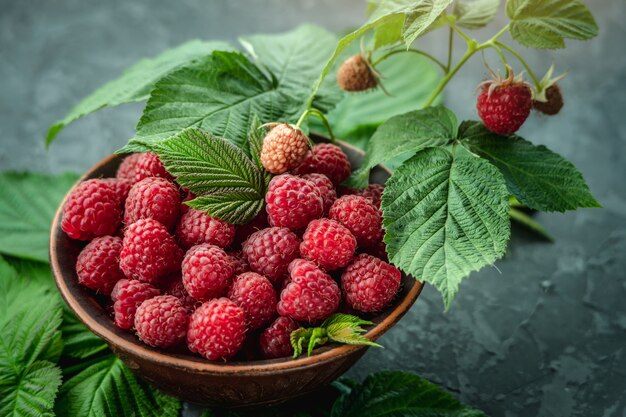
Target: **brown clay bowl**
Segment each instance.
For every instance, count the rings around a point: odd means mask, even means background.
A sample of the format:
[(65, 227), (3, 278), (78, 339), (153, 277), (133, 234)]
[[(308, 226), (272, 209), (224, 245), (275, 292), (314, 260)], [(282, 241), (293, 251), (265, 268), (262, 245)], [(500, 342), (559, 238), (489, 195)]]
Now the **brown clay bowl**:
[[(135, 336), (116, 327), (99, 299), (93, 292), (78, 284), (75, 269), (76, 259), (84, 244), (69, 238), (60, 230), (63, 200), (53, 220), (50, 243), (50, 261), (58, 289), (69, 306), (81, 321), (92, 331), (107, 342), (113, 352), (131, 369), (142, 378), (169, 394), (190, 402), (210, 406), (234, 408), (247, 408), (281, 403), (307, 394), (324, 387), (349, 369), (367, 350), (367, 346), (331, 345), (317, 348), (311, 357), (304, 356), (294, 360), (290, 358), (226, 363), (211, 362), (190, 353), (176, 353), (152, 348), (140, 342)], [(408, 276), (403, 276), (403, 285), (400, 293), (391, 306), (382, 313), (368, 318), (375, 323), (364, 336), (371, 340), (376, 340), (398, 322), (409, 309), (420, 294), (423, 284)], [(123, 159), (124, 155), (114, 155), (106, 158), (89, 170), (79, 181), (92, 178), (114, 176), (118, 166)], [(345, 143), (340, 144), (349, 157), (354, 167), (359, 165), (363, 156), (361, 151)], [(372, 182), (383, 183), (391, 174), (379, 166), (372, 173)], [(316, 141), (325, 141), (318, 137)]]

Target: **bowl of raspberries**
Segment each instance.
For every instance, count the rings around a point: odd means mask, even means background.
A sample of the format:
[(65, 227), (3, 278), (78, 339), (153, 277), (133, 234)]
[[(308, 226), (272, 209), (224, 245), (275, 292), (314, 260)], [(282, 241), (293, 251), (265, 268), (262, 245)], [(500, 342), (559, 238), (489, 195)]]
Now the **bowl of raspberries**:
[[(141, 377), (170, 394), (197, 404), (242, 408), (283, 402), (318, 390), (342, 374), (362, 356), (368, 347), (403, 316), (419, 295), (423, 284), (388, 263), (384, 243), (380, 202), (384, 183), (390, 173), (380, 166), (372, 171), (370, 187), (356, 191), (340, 186), (364, 157), (361, 151), (343, 143), (334, 144), (312, 134), (315, 146), (297, 151), (304, 154), (296, 167), (285, 167), (280, 159), (263, 161), (269, 172), (276, 171), (268, 186), (263, 210), (249, 223), (236, 226), (184, 204), (196, 196), (178, 184), (155, 153), (142, 153), (109, 156), (90, 170), (71, 189), (60, 206), (52, 226), (50, 254), (52, 268), (60, 292), (73, 312)], [(353, 320), (355, 339), (342, 336), (340, 320)]]

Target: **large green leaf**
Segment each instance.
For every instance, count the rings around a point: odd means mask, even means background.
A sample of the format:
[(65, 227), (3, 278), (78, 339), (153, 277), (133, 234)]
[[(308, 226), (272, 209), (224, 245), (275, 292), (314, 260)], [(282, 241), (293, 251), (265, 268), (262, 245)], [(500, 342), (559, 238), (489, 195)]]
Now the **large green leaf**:
[(524, 46), (538, 48), (561, 48), (565, 47), (564, 39), (570, 39), (585, 40), (594, 37), (598, 34), (598, 27), (593, 16), (585, 5), (580, 0), (508, 0), (506, 10), (511, 21), (510, 28), (511, 37)]
[(500, 0), (457, 0), (454, 6), (454, 10), (453, 14), (456, 18), (456, 24), (459, 26), (470, 29), (477, 29), (483, 27), (495, 18), (501, 2)]
[(22, 173), (6, 172), (0, 174), (0, 193), (3, 197), (0, 201), (0, 253), (44, 262), (48, 262), (48, 247), (50, 226), (57, 207), (67, 191), (79, 177), (74, 174), (65, 174), (53, 176), (34, 173)]
[(436, 385), (412, 373), (393, 371), (384, 371), (370, 375), (360, 384), (343, 384), (343, 393), (332, 408), (331, 417), (359, 417), (363, 416), (374, 417), (487, 417), (483, 412), (465, 405)]
[(101, 417), (133, 416), (142, 417), (177, 417), (180, 407), (180, 400), (167, 396), (140, 380), (114, 355), (108, 355), (70, 379), (62, 385), (55, 408), (57, 415), (62, 416)]
[(462, 141), (474, 152), (487, 159), (501, 171), (505, 178), (510, 192), (524, 205), (537, 210), (562, 212), (582, 207), (600, 207), (599, 203), (593, 197), (581, 174), (572, 163), (542, 145), (536, 146), (518, 136), (507, 137), (498, 135), (487, 130), (482, 123), (469, 121), (462, 124), (459, 135)]
[(382, 201), (386, 248), (392, 263), (415, 278), (431, 283), (442, 293), (445, 306), (449, 306), (458, 289), (461, 280), (472, 272), (492, 263), (504, 254), (510, 234), (508, 194), (503, 176), (494, 166), (457, 145), (452, 153), (442, 148), (428, 148), (421, 151), (398, 168), (387, 182)]
[(65, 126), (82, 117), (97, 110), (107, 107), (111, 107), (130, 102), (145, 101), (150, 91), (156, 82), (165, 75), (179, 67), (208, 54), (215, 50), (228, 50), (232, 48), (225, 42), (209, 42), (194, 40), (168, 50), (153, 58), (141, 60), (129, 68), (118, 78), (103, 85), (75, 106), (63, 119), (58, 121), (49, 128), (45, 142), (49, 145)]
[(347, 182), (348, 187), (363, 188), (367, 186), (369, 179), (369, 173), (372, 168), (379, 164), (408, 152), (414, 153), (428, 147), (446, 145), (457, 137), (457, 119), (453, 112), (444, 107), (438, 106), (415, 111), (392, 117), (382, 124), (378, 128), (367, 144), (365, 157), (359, 169), (353, 173)]

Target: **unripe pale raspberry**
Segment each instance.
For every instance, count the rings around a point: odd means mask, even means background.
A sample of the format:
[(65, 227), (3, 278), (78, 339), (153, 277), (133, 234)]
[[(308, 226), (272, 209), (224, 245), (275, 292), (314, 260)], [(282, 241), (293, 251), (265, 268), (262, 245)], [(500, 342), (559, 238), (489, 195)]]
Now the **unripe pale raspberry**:
[(186, 290), (192, 297), (200, 301), (207, 301), (225, 295), (232, 281), (234, 270), (230, 256), (222, 249), (216, 246), (207, 244), (202, 244), (192, 247), (186, 254), (182, 263), (182, 279)]
[(128, 330), (133, 329), (136, 310), (144, 301), (159, 295), (161, 291), (149, 284), (135, 280), (122, 279), (116, 283), (111, 294), (111, 298), (114, 303), (113, 307), (114, 315), (114, 324), (123, 329)]
[(351, 165), (347, 156), (338, 146), (331, 144), (317, 144), (312, 150), (305, 159), (292, 173), (299, 175), (311, 173), (320, 173), (325, 175), (337, 186), (349, 177), (351, 173)]
[(270, 281), (265, 277), (254, 272), (246, 272), (236, 277), (228, 294), (228, 298), (232, 300), (244, 310), (248, 329), (253, 330), (261, 328), (269, 322), (276, 314), (277, 295)]
[(120, 254), (120, 267), (127, 277), (151, 283), (156, 283), (162, 278), (179, 270), (182, 257), (182, 252), (175, 240), (163, 225), (153, 219), (141, 219), (129, 226), (124, 235), (122, 250)]
[(323, 201), (323, 211), (326, 215), (334, 202), (337, 198), (337, 193), (332, 182), (329, 178), (322, 174), (316, 173), (302, 175), (302, 179), (303, 178), (315, 184), (319, 188)]
[(309, 149), (309, 140), (299, 128), (288, 124), (280, 123), (275, 126), (268, 132), (264, 138), (260, 157), (263, 167), (269, 172), (275, 174), (280, 174), (293, 169), (299, 165), (304, 159)]
[(376, 244), (383, 237), (382, 221), (382, 217), (379, 209), (368, 199), (364, 197), (353, 195), (348, 195), (340, 198), (334, 203), (330, 210), (329, 215), (330, 218), (339, 222), (352, 232), (360, 246), (365, 247)]
[(140, 340), (149, 345), (155, 347), (167, 348), (175, 346), (184, 340), (186, 334), (188, 317), (184, 307), (179, 299), (171, 295), (164, 295), (154, 297), (144, 301), (136, 310), (134, 324), (137, 334)]
[(116, 177), (120, 179), (124, 179), (131, 180), (133, 183), (135, 177), (137, 164), (143, 154), (141, 153), (134, 153), (125, 157), (119, 166), (116, 173)]
[(303, 236), (302, 242), (300, 246), (300, 252), (303, 257), (316, 263), (322, 267), (325, 271), (331, 271), (347, 265), (353, 258), (357, 243), (355, 238), (349, 230), (338, 222), (330, 219), (318, 219), (310, 222)]
[(345, 60), (339, 68), (337, 74), (337, 82), (341, 89), (345, 91), (354, 92), (363, 91), (374, 88), (378, 85), (378, 80), (376, 75), (372, 70), (371, 66), (368, 62), (366, 57), (361, 54), (357, 54)]
[(290, 337), (291, 333), (301, 327), (289, 317), (278, 317), (270, 326), (261, 333), (259, 341), (261, 349), (265, 358), (270, 359), (274, 358), (287, 357), (293, 355), (293, 348), (291, 344)]
[(246, 333), (245, 315), (243, 309), (227, 298), (219, 298), (207, 302), (200, 306), (190, 317), (187, 335), (187, 345), (190, 350), (199, 354), (209, 360), (226, 360), (232, 358), (241, 348), (245, 339)]
[(278, 313), (283, 316), (287, 316), (299, 321), (313, 322), (325, 319), (337, 310), (341, 299), (341, 293), (337, 284), (330, 276), (325, 273), (314, 263), (303, 259), (296, 259), (289, 265), (290, 280), (281, 293), (277, 309)]
[(198, 210), (190, 209), (181, 217), (176, 230), (176, 234), (182, 246), (188, 248), (197, 244), (206, 243), (224, 248), (230, 245), (233, 241), (235, 233), (235, 227), (228, 223)]
[(361, 254), (355, 258), (353, 262), (346, 268), (342, 275), (341, 280), (342, 288), (346, 302), (350, 307), (358, 311), (365, 312), (373, 312), (380, 311), (391, 302), (399, 290), (401, 281), (401, 272), (393, 266), (375, 257), (365, 254)]
[(125, 206), (124, 221), (127, 225), (135, 222), (140, 219), (153, 219), (159, 222), (171, 230), (175, 226), (179, 216), (180, 211), (180, 195), (176, 186), (171, 182), (163, 178), (155, 177), (148, 177), (134, 184), (129, 193)]
[(149, 177), (159, 177), (164, 178), (170, 181), (174, 181), (174, 177), (168, 173), (157, 155), (148, 151), (147, 153), (141, 154), (141, 157), (137, 159), (135, 170), (134, 182), (138, 182)]
[(300, 242), (297, 236), (287, 228), (272, 227), (255, 232), (249, 238), (243, 245), (242, 252), (246, 258), (252, 270), (266, 277), (275, 285), (280, 283), (284, 279), (288, 272), (288, 266), (292, 261), (300, 256), (299, 251)]
[(271, 180), (265, 198), (267, 204), (266, 209), (270, 224), (279, 227), (286, 227), (292, 230), (296, 230), (304, 227), (312, 220), (320, 217), (323, 213), (323, 200), (319, 188), (313, 183), (302, 178), (287, 174), (283, 174), (275, 177)]
[(122, 246), (122, 239), (118, 237), (108, 236), (95, 238), (82, 250), (77, 259), (76, 268), (79, 283), (98, 292), (109, 295), (117, 282), (125, 277), (119, 266), (119, 258)]

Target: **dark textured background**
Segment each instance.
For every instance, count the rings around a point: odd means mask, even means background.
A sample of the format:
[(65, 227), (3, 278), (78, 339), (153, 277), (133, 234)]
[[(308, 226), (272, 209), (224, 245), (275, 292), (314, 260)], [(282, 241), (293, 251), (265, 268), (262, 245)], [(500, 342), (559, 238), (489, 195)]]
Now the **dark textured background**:
[[(381, 340), (386, 350), (372, 349), (349, 375), (360, 377), (378, 369), (411, 369), (457, 393), (461, 399), (495, 416), (543, 416), (626, 417), (626, 225), (626, 153), (626, 55), (624, 51), (626, 7), (625, 1), (587, 0), (602, 29), (599, 37), (587, 43), (569, 42), (570, 48), (559, 53), (523, 51), (540, 74), (556, 58), (557, 68), (571, 73), (562, 83), (567, 103), (559, 118), (532, 117), (521, 132), (523, 136), (546, 145), (573, 161), (581, 170), (604, 209), (536, 216), (557, 239), (555, 244), (543, 243), (521, 230), (515, 230), (508, 255), (493, 268), (487, 268), (463, 283), (460, 293), (449, 312), (444, 314), (440, 296), (429, 286), (407, 316)], [(127, 141), (143, 106), (129, 105), (91, 115), (64, 130), (48, 153), (42, 146), (47, 126), (65, 114), (78, 100), (137, 60), (195, 37), (233, 40), (241, 34), (284, 31), (302, 22), (314, 22), (336, 31), (362, 22), (365, 6), (360, 0), (340, 1), (170, 1), (0, 0), (0, 168), (49, 171), (83, 171)], [(474, 118), (474, 87), (486, 72), (479, 59), (473, 60), (448, 88), (447, 104), (463, 118)], [(445, 40), (435, 34), (422, 41), (422, 46), (443, 56)]]

